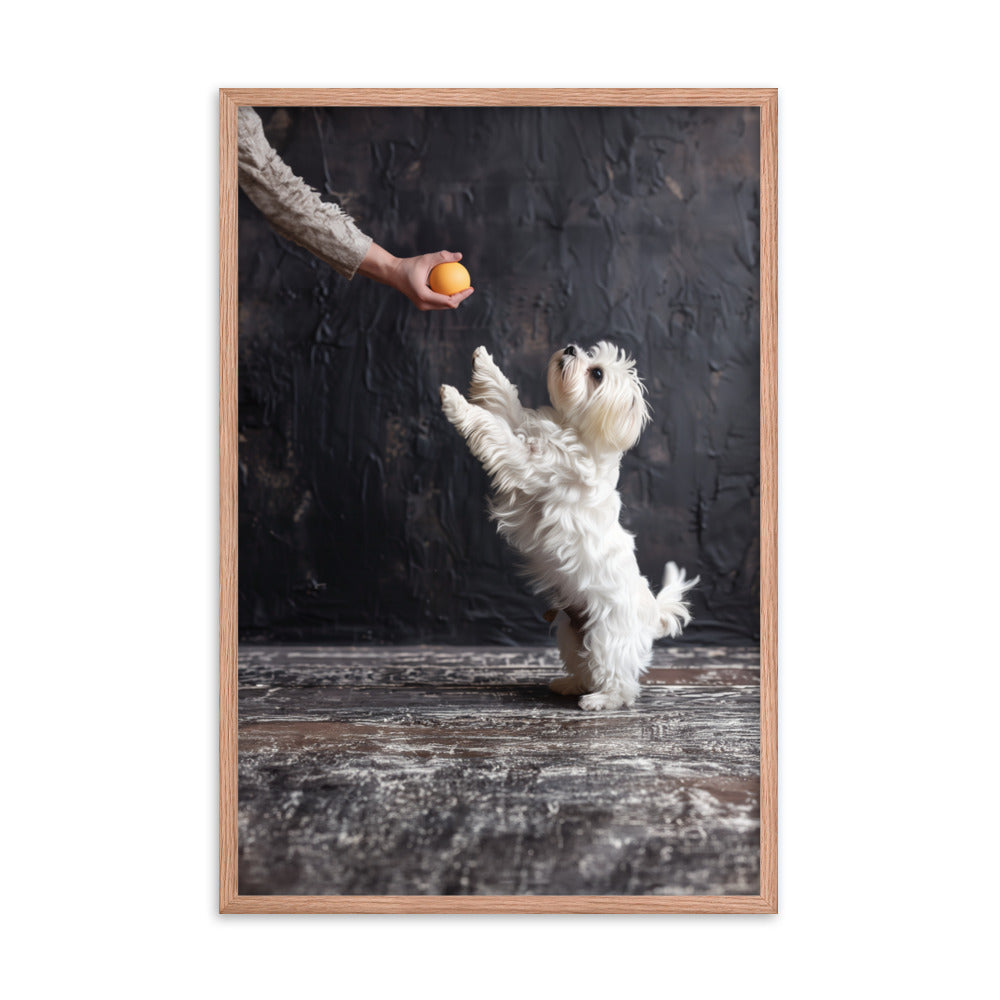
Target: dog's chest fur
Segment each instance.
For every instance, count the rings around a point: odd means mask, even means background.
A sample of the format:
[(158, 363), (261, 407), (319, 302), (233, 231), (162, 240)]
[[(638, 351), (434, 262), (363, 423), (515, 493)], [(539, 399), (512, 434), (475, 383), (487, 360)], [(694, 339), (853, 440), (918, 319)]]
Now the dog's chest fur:
[(606, 571), (610, 564), (618, 564), (618, 573), (635, 571), (634, 540), (620, 525), (621, 501), (617, 491), (618, 467), (617, 458), (602, 465), (589, 454), (574, 430), (556, 423), (546, 411), (526, 411), (519, 431), (546, 470), (546, 475), (533, 478), (528, 488), (494, 489), (489, 509), (500, 533), (525, 559), (527, 570), (538, 592), (547, 592), (567, 603), (575, 601), (602, 567)]

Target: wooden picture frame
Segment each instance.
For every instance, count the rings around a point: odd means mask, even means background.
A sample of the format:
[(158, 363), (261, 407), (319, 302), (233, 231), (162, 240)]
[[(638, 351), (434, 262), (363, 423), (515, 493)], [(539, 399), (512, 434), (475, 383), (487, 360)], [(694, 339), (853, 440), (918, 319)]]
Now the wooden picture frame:
[[(219, 306), (220, 310), (219, 651), (219, 907), (221, 913), (777, 913), (777, 456), (777, 91), (773, 89), (364, 89), (221, 89), (220, 96)], [(237, 108), (245, 106), (580, 106), (757, 107), (760, 114), (760, 708), (760, 895), (750, 896), (241, 896), (237, 882), (238, 837), (237, 820), (237, 475)]]

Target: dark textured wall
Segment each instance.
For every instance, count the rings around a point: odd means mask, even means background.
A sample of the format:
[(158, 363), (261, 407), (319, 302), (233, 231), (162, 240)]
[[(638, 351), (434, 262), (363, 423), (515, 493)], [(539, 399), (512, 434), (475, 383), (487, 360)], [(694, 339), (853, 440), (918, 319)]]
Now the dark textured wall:
[(288, 164), (323, 195), (343, 205), (376, 241), (401, 256), (447, 248), (462, 252), (477, 292), (456, 312), (420, 313), (399, 293), (359, 277), (348, 283), (304, 250), (276, 236), (248, 199), (240, 194), (239, 420), (240, 446), (239, 620), (241, 639), (422, 642), (529, 642), (547, 639), (544, 608), (516, 573), (515, 561), (485, 516), (486, 477), (440, 412), (438, 388), (443, 381), (466, 388), (473, 348), (484, 343), (530, 405), (545, 403), (544, 367), (557, 346), (609, 338), (633, 352), (648, 388), (654, 420), (622, 466), (625, 525), (637, 534), (640, 568), (656, 584), (669, 557), (700, 576), (689, 640), (746, 639), (758, 635), (759, 363), (759, 131), (757, 109), (489, 109), (261, 109), (268, 138)]

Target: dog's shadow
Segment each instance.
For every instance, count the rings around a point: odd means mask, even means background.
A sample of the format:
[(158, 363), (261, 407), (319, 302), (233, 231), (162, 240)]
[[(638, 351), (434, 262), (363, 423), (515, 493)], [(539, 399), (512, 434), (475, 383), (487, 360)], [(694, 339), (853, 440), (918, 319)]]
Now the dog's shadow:
[(403, 683), (394, 685), (397, 692), (396, 699), (406, 700), (406, 692), (454, 706), (456, 710), (468, 709), (485, 710), (498, 708), (537, 707), (544, 706), (555, 709), (577, 709), (578, 696), (561, 695), (551, 690), (545, 682), (499, 682), (478, 681), (474, 676), (437, 678), (432, 681), (412, 678)]
[[(472, 679), (438, 681), (432, 685), (420, 685), (427, 694), (433, 691), (438, 694), (443, 702), (453, 701), (456, 712), (471, 709), (477, 712), (504, 710), (516, 713), (518, 709), (527, 710), (549, 709), (554, 713), (581, 718), (595, 718), (595, 713), (580, 711), (578, 694), (564, 695), (552, 691), (546, 683), (488, 683), (478, 684)], [(617, 711), (596, 713), (602, 715), (612, 714)]]
[(483, 690), (498, 694), (505, 704), (540, 706), (544, 705), (554, 708), (576, 708), (577, 697), (558, 694), (550, 689), (547, 684), (519, 684), (510, 683), (485, 685)]

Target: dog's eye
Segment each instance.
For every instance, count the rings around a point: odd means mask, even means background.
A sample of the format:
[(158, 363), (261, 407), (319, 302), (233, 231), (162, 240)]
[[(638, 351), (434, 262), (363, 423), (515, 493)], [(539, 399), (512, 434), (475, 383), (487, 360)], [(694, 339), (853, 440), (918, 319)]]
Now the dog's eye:
[(603, 377), (603, 370), (600, 368), (592, 368), (590, 373), (595, 382), (600, 382)]

